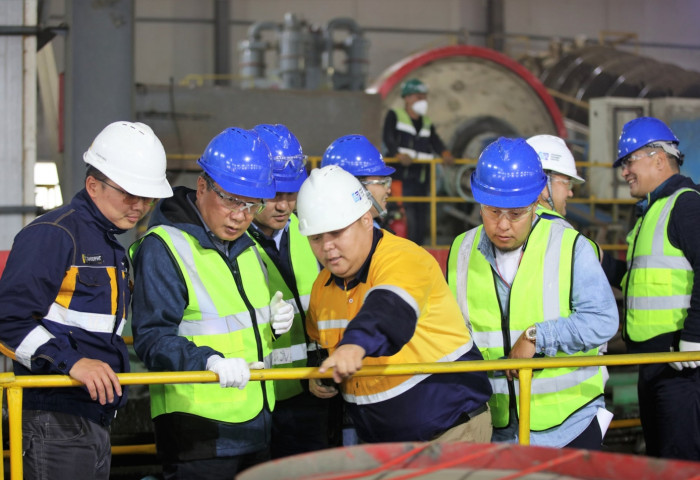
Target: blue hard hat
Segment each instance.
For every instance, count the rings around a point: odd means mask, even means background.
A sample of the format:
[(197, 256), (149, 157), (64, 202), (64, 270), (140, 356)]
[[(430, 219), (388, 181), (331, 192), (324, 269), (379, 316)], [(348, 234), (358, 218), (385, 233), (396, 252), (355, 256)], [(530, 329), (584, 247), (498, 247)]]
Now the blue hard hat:
[(307, 177), (306, 166), (306, 157), (298, 140), (285, 125), (279, 124), (274, 125), (266, 124), (257, 125), (254, 129), (270, 149), (273, 163), (273, 172), (277, 192), (298, 192), (302, 184)]
[(471, 187), (474, 199), (481, 204), (501, 208), (516, 208), (528, 206), (535, 202), (547, 182), (547, 178), (542, 168), (538, 154), (523, 138), (512, 139), (501, 137), (486, 147), (479, 157), (475, 171), (471, 174)]
[(653, 117), (639, 117), (628, 122), (624, 125), (618, 142), (618, 151), (617, 160), (613, 163), (613, 168), (619, 167), (623, 159), (632, 153), (654, 142), (670, 142), (677, 145), (680, 141), (663, 121)]
[(269, 148), (255, 131), (238, 128), (227, 128), (211, 140), (202, 155), (197, 162), (210, 177), (229, 193), (255, 198), (274, 198), (276, 193), (274, 178), (272, 172), (272, 160)]
[(394, 173), (395, 169), (385, 164), (382, 156), (378, 149), (373, 145), (369, 141), (364, 135), (353, 134), (341, 137), (335, 140), (326, 150), (322, 158), (321, 167), (332, 165), (337, 165), (353, 175), (357, 177), (370, 176), (387, 176)]

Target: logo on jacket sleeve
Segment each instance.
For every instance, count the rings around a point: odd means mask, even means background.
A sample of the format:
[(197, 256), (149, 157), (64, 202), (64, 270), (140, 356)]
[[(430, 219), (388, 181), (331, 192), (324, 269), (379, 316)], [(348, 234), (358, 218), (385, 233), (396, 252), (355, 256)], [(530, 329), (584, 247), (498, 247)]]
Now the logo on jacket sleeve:
[(81, 255), (83, 264), (90, 265), (99, 265), (103, 264), (103, 258), (101, 254), (83, 254)]

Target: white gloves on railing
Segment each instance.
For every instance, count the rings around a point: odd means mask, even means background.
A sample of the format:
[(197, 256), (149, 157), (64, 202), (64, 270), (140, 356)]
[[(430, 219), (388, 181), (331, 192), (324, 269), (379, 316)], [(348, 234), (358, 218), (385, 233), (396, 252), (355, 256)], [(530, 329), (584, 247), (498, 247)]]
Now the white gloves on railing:
[[(679, 345), (679, 352), (700, 352), (700, 343), (684, 341), (685, 340), (680, 340)], [(696, 368), (700, 365), (700, 361), (685, 361), (683, 362), (670, 362), (670, 366), (675, 369), (680, 371), (684, 368)]]
[(272, 298), (270, 304), (270, 310), (271, 326), (277, 336), (284, 334), (290, 330), (294, 319), (294, 309), (292, 305), (282, 299), (283, 295), (281, 291), (277, 291)]
[(206, 369), (215, 373), (219, 376), (219, 382), (221, 387), (236, 387), (242, 390), (246, 385), (250, 378), (250, 368), (263, 368), (262, 362), (254, 362), (249, 365), (243, 358), (224, 358), (218, 355), (212, 355), (207, 360)]

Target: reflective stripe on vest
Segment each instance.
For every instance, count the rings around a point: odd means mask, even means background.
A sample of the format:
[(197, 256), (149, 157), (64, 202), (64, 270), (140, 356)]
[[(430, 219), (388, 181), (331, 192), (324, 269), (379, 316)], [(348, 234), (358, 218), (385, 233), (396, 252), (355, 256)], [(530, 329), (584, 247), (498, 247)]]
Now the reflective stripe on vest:
[(627, 259), (628, 271), (622, 283), (626, 306), (625, 325), (626, 336), (636, 342), (642, 342), (662, 334), (682, 330), (687, 313), (694, 283), (694, 273), (690, 264), (681, 250), (672, 245), (668, 237), (668, 225), (671, 213), (680, 194), (687, 192), (700, 193), (692, 189), (684, 188), (676, 191), (668, 197), (656, 200), (645, 214), (639, 218), (627, 238), (628, 246)]
[[(583, 367), (560, 375), (553, 379), (545, 379), (545, 381), (533, 382), (531, 392), (533, 395), (556, 394), (560, 391), (571, 388), (575, 388), (580, 384), (594, 377), (598, 374), (598, 367)], [(500, 377), (498, 378), (491, 378), (491, 384), (493, 389), (493, 393), (508, 396), (509, 394), (507, 377)], [(517, 379), (515, 389), (520, 390)]]
[[(505, 328), (509, 329), (511, 345), (515, 343), (522, 331), (537, 321), (552, 320), (571, 315), (570, 298), (573, 255), (578, 232), (544, 219), (539, 219), (530, 234), (511, 291), (508, 310), (503, 318), (510, 323)], [(477, 247), (484, 229), (482, 225), (456, 238), (451, 247), (448, 265), (448, 280), (467, 321), (471, 321), (475, 341), (486, 360), (500, 359), (504, 354), (505, 333), (502, 329), (501, 311), (492, 267)], [(531, 430), (536, 431), (545, 430), (560, 424), (575, 411), (603, 393), (602, 370), (598, 367), (556, 368), (533, 372), (531, 404)], [(494, 378), (490, 375), (494, 394), (490, 401), (493, 424), (496, 428), (503, 428), (509, 424), (510, 394), (506, 378)], [(597, 355), (598, 348), (574, 355)], [(516, 387), (514, 400), (519, 406), (519, 395)], [(556, 356), (567, 357), (566, 353), (558, 352)]]
[[(245, 282), (244, 292), (238, 291), (230, 265), (217, 250), (202, 247), (196, 238), (179, 229), (168, 226), (159, 226), (149, 231), (146, 235), (156, 235), (161, 238), (175, 259), (186, 284), (189, 303), (185, 307), (179, 333), (198, 346), (207, 346), (222, 353), (226, 358), (243, 358), (248, 362), (263, 361), (267, 367), (271, 365), (271, 348), (272, 334), (269, 322), (269, 300), (270, 296), (262, 263), (256, 249), (252, 246), (236, 257), (237, 268)], [(247, 421), (257, 416), (264, 406), (264, 387), (270, 410), (274, 407), (274, 390), (272, 382), (256, 382), (249, 382), (243, 390), (232, 388), (221, 388), (218, 383), (198, 384), (151, 385), (151, 417), (179, 411), (219, 421), (238, 423)], [(254, 309), (252, 315), (246, 304), (246, 299)], [(141, 242), (136, 242), (131, 250), (132, 254)]]
[(394, 111), (397, 117), (396, 129), (409, 135), (416, 138), (410, 147), (407, 145), (398, 145), (398, 152), (403, 153), (417, 160), (431, 160), (435, 158), (432, 152), (432, 148), (429, 142), (431, 131), (432, 122), (428, 116), (424, 115), (421, 130), (417, 132), (411, 118), (405, 109), (395, 109)]
[(317, 328), (320, 332), (325, 330), (342, 329), (348, 328), (347, 327), (349, 320), (345, 319), (334, 319), (330, 320), (321, 320), (317, 321)]
[[(268, 268), (269, 284), (269, 290), (272, 295), (277, 291), (282, 291), (284, 300), (292, 304), (295, 310), (295, 317), (290, 331), (273, 340), (272, 349), (272, 368), (297, 367), (307, 367), (307, 348), (304, 321), (300, 312), (292, 289), (288, 286), (278, 268), (260, 244), (256, 242), (257, 250)], [(319, 271), (318, 263), (314, 255), (307, 238), (299, 234), (298, 218), (292, 213), (288, 227), (289, 253), (299, 302), (305, 314), (308, 310), (310, 294), (314, 281)], [(303, 391), (301, 380), (278, 380), (274, 382), (277, 400), (284, 400), (299, 394)]]
[[(562, 215), (557, 212), (553, 210), (548, 209), (538, 204), (536, 208), (536, 215), (541, 216), (544, 214), (549, 216), (542, 217), (553, 222), (561, 225), (566, 228), (574, 228)], [(600, 260), (602, 255), (601, 249), (595, 241), (581, 234), (584, 238), (586, 238), (591, 245), (598, 259)]]

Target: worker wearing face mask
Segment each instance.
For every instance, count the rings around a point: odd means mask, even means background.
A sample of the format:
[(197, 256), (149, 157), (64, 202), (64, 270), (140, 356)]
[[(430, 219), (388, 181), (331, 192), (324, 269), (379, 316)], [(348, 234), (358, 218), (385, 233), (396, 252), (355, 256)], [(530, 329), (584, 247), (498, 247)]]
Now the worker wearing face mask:
[[(383, 139), (387, 157), (395, 157), (400, 161), (394, 179), (402, 181), (403, 196), (427, 196), (430, 191), (430, 161), (436, 156), (440, 156), (446, 164), (450, 165), (454, 162), (454, 158), (437, 133), (431, 119), (427, 116), (428, 106), (428, 88), (421, 80), (413, 78), (402, 84), (401, 95), (404, 101), (404, 108), (389, 110), (385, 118), (383, 133)], [(419, 244), (424, 243), (427, 231), (428, 211), (429, 207), (428, 203), (408, 202), (406, 206), (408, 238)]]

